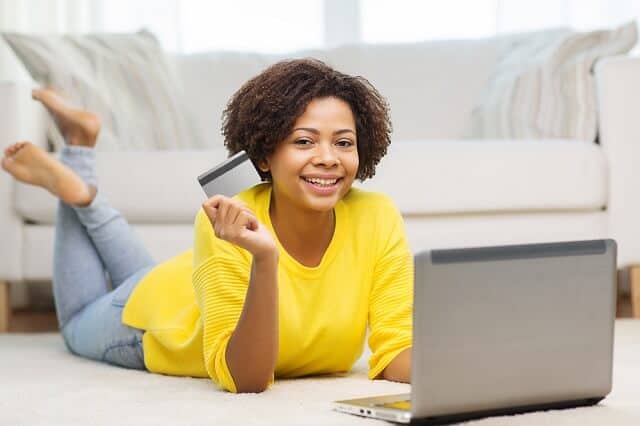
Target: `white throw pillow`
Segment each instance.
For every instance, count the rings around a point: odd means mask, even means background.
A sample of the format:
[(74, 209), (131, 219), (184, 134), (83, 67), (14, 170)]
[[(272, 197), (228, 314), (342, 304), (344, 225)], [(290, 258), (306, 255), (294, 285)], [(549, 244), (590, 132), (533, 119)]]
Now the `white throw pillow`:
[(602, 57), (626, 53), (634, 47), (637, 41), (636, 22), (631, 22), (615, 29), (606, 31), (576, 32), (565, 29), (557, 29), (513, 36), (506, 45), (506, 50), (497, 64), (472, 114), (471, 138), (503, 138), (518, 139), (559, 138), (595, 141), (597, 132), (597, 109), (594, 77), (592, 72), (595, 62)]
[[(104, 151), (139, 150), (169, 150), (203, 148), (200, 136), (194, 127), (178, 83), (157, 40), (150, 32), (144, 30), (133, 34), (94, 34), (73, 36), (69, 35), (32, 35), (12, 33), (2, 33), (5, 39), (36, 82), (59, 91), (75, 106), (97, 113), (101, 120), (102, 126), (96, 149)], [(64, 142), (57, 127), (51, 124), (47, 135), (57, 151)]]

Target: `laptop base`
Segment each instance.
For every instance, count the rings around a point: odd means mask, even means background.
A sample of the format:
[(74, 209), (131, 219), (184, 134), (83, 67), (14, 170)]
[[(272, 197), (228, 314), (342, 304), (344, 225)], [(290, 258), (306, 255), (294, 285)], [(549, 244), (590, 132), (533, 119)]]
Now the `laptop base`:
[(421, 418), (412, 418), (409, 424), (430, 425), (443, 425), (465, 421), (476, 420), (487, 417), (500, 416), (523, 414), (535, 411), (542, 411), (583, 407), (595, 405), (599, 403), (604, 397), (592, 398), (543, 404), (530, 405), (474, 412), (458, 414)]

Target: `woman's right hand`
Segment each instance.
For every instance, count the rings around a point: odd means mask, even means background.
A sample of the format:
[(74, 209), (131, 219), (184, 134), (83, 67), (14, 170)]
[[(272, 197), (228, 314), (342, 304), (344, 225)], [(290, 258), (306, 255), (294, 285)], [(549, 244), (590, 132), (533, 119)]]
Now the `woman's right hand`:
[(203, 203), (202, 206), (212, 225), (216, 237), (234, 244), (248, 251), (256, 258), (264, 258), (277, 255), (278, 251), (275, 239), (265, 226), (259, 222), (252, 211), (243, 203), (239, 200), (221, 195), (214, 195)]

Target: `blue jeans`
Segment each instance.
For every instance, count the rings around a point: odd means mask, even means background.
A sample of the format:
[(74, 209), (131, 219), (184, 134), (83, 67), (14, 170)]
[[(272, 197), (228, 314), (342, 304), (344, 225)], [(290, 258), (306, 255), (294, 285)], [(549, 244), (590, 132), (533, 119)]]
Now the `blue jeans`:
[[(131, 293), (146, 273), (154, 267), (155, 262), (121, 214), (109, 205), (104, 196), (98, 191), (92, 203), (86, 207), (71, 206), (60, 201), (57, 210), (53, 266), (53, 291), (58, 322), (66, 345), (71, 352), (80, 356), (128, 368), (145, 369), (142, 345), (143, 330), (130, 327), (122, 323), (122, 310)], [(87, 183), (97, 188), (95, 172), (95, 154), (92, 148), (65, 145), (60, 156), (60, 161), (70, 167)]]

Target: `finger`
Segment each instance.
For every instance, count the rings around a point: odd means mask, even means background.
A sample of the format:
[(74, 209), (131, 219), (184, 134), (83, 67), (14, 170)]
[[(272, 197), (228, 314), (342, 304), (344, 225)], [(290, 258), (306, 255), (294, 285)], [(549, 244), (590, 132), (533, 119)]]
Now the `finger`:
[(238, 218), (238, 224), (245, 227), (247, 229), (253, 231), (257, 230), (258, 226), (258, 222), (254, 215), (243, 210), (240, 214)]
[(208, 216), (211, 212), (217, 211), (217, 203), (212, 202), (211, 199), (209, 199), (202, 203), (201, 207), (205, 212)]
[(231, 199), (221, 194), (216, 194), (206, 200), (203, 204), (203, 205), (207, 205), (215, 207), (219, 209), (222, 204), (224, 204), (228, 203)]
[(244, 211), (244, 209), (239, 205), (232, 205), (229, 210), (228, 215), (229, 223), (232, 224), (237, 224), (239, 219)]
[(230, 224), (234, 224), (237, 220), (240, 212), (245, 211), (250, 211), (246, 205), (246, 204), (241, 201), (234, 198), (228, 199), (229, 203), (228, 204), (228, 208), (226, 211), (226, 222)]
[(213, 227), (215, 236), (221, 239), (225, 238), (224, 237), (224, 230), (225, 226), (224, 221), (220, 220), (219, 209), (217, 213), (216, 219), (213, 223)]
[(255, 216), (251, 215), (247, 223), (247, 229), (251, 230), (252, 231), (257, 231), (259, 227), (259, 223)]
[(203, 206), (207, 205), (209, 206), (216, 207), (217, 208), (224, 199), (225, 198), (223, 195), (217, 194), (207, 199), (203, 204)]
[(221, 224), (225, 224), (229, 223), (228, 220), (228, 213), (230, 205), (227, 200), (223, 200), (220, 204), (218, 210), (217, 217), (217, 221), (220, 221)]
[(210, 198), (203, 202), (201, 207), (209, 218), (212, 223), (216, 220), (220, 200), (218, 196), (215, 196)]
[(213, 224), (216, 221), (218, 209), (217, 208), (206, 205), (202, 208), (204, 208), (205, 212), (209, 218), (211, 223)]

